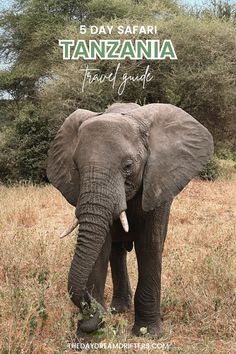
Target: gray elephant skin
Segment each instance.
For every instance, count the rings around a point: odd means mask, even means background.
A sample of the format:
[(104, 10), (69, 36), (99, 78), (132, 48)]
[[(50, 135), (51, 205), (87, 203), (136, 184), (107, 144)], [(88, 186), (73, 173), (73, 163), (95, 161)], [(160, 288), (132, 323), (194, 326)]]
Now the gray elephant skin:
[[(181, 109), (169, 104), (150, 104), (143, 106), (133, 103), (114, 103), (102, 114), (79, 108), (66, 119), (57, 134), (49, 151), (47, 174), (49, 180), (75, 208), (75, 214), (79, 222), (79, 232), (68, 278), (68, 290), (73, 302), (83, 313), (85, 302), (88, 306), (97, 305), (95, 314), (90, 318), (79, 321), (77, 331), (91, 333), (102, 324), (102, 315), (105, 310), (104, 301), (104, 290), (108, 264), (110, 260), (113, 285), (113, 295), (111, 307), (120, 313), (128, 310), (131, 305), (132, 295), (127, 268), (126, 255), (134, 245), (138, 267), (138, 282), (134, 297), (135, 319), (132, 331), (134, 335), (141, 335), (143, 326), (151, 336), (161, 336), (160, 298), (162, 253), (167, 231), (170, 208), (174, 197), (183, 189), (192, 178), (198, 174), (213, 155), (213, 140), (208, 130), (190, 115)], [(124, 210), (127, 214), (128, 224), (124, 221), (126, 232), (122, 227), (119, 217)]]

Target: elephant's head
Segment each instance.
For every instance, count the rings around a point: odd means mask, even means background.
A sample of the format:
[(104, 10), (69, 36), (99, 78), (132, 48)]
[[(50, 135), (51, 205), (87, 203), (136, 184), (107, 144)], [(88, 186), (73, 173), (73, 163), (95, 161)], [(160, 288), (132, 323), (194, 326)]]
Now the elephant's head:
[[(201, 124), (181, 109), (168, 104), (151, 104), (141, 107), (136, 104), (114, 104), (102, 114), (80, 109), (71, 114), (65, 121), (58, 133), (50, 149), (47, 172), (49, 180), (63, 194), (67, 201), (76, 207), (75, 214), (80, 223), (79, 234), (74, 255), (70, 269), (68, 285), (73, 301), (77, 306), (81, 306), (81, 301), (85, 295), (87, 281), (109, 231), (111, 225), (122, 213), (123, 225), (126, 230), (128, 226), (123, 212), (127, 209), (127, 201), (135, 196), (138, 192), (142, 193), (142, 207), (145, 213), (157, 207), (163, 202), (171, 199), (178, 194), (191, 179), (201, 171), (203, 167), (211, 157), (213, 152), (213, 144), (211, 135)], [(93, 322), (88, 331), (95, 329), (98, 323)]]

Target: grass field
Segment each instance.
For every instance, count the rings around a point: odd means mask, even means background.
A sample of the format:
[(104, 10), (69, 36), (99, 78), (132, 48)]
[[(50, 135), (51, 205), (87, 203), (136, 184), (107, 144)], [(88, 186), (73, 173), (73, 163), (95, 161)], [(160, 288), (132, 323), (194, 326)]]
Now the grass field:
[[(157, 342), (169, 344), (169, 353), (210, 354), (236, 353), (236, 181), (202, 182), (194, 179), (176, 199), (172, 207), (168, 236), (163, 256), (162, 299), (163, 323), (165, 336)], [(76, 312), (67, 294), (67, 275), (77, 234), (62, 240), (57, 237), (72, 218), (73, 210), (53, 187), (18, 186), (9, 188), (0, 185), (0, 242), (0, 342), (1, 354), (34, 353), (56, 354), (73, 352), (66, 346), (74, 332), (76, 320)], [(125, 315), (107, 316), (107, 326), (100, 333), (100, 338), (105, 342), (118, 343), (122, 342), (157, 343), (149, 338), (133, 338), (130, 334), (134, 313), (131, 311)], [(129, 272), (133, 289), (135, 289), (137, 277), (135, 254), (132, 252), (128, 254)], [(109, 271), (105, 294), (108, 305), (112, 294), (112, 285)], [(133, 349), (128, 353), (139, 352), (162, 353), (158, 349), (142, 351)], [(117, 349), (113, 353), (120, 353)]]

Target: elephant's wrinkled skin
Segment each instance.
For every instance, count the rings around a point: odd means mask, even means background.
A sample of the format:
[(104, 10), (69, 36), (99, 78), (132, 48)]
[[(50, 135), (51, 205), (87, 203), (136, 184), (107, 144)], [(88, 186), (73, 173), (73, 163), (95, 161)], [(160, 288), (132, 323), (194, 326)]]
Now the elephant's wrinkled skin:
[[(83, 309), (84, 302), (90, 303), (96, 299), (97, 311), (93, 317), (79, 322), (79, 329), (85, 332), (92, 332), (102, 323), (100, 313), (104, 311), (104, 301), (103, 296), (109, 258), (110, 260), (114, 288), (112, 305), (119, 313), (129, 309), (132, 297), (127, 270), (126, 255), (134, 243), (138, 265), (138, 283), (134, 298), (135, 310), (135, 321), (132, 332), (136, 335), (140, 335), (140, 327), (146, 327), (149, 334), (160, 336), (161, 330), (160, 307), (161, 272), (162, 253), (166, 235), (170, 208), (173, 199), (193, 177), (197, 175), (213, 154), (213, 143), (209, 131), (188, 114), (179, 108), (168, 104), (151, 104), (141, 107), (135, 103), (111, 105), (103, 114), (80, 109), (70, 115), (60, 129), (50, 149), (47, 173), (50, 181), (76, 209), (75, 213), (80, 223), (79, 234), (68, 278), (68, 289), (74, 304)], [(129, 224), (129, 232), (125, 233), (118, 218), (122, 211), (126, 211)]]

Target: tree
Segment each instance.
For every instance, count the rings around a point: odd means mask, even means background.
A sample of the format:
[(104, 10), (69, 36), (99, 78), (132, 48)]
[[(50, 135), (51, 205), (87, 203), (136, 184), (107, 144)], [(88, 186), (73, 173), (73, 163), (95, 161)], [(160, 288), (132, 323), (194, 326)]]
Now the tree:
[[(0, 25), (2, 29), (0, 41), (1, 55), (11, 63), (10, 67), (0, 72), (0, 90), (10, 92), (12, 100), (4, 100), (4, 104), (0, 104), (0, 132), (1, 136), (0, 177), (3, 181), (25, 179), (38, 182), (45, 180), (45, 169), (47, 148), (53, 136), (65, 117), (78, 107), (101, 111), (114, 101), (136, 101), (141, 104), (156, 102), (172, 103), (186, 110), (210, 129), (214, 134), (215, 142), (226, 139), (231, 141), (234, 134), (234, 119), (236, 112), (235, 64), (236, 52), (236, 32), (233, 24), (234, 10), (226, 6), (221, 12), (201, 11), (196, 15), (178, 5), (175, 0), (159, 0), (154, 2), (150, 0), (112, 0), (108, 2), (103, 0), (48, 0), (16, 0), (12, 9), (3, 13), (0, 17)], [(135, 61), (123, 60), (119, 72), (120, 77), (126, 73), (133, 76), (143, 74), (148, 64), (154, 79), (144, 87), (134, 82), (128, 82), (123, 95), (119, 97), (117, 90), (120, 83), (119, 78), (113, 90), (109, 82), (97, 83), (87, 86), (85, 92), (81, 92), (83, 77), (81, 70), (86, 64), (99, 69), (101, 73), (109, 73), (115, 70), (117, 62), (100, 60), (88, 62), (82, 61), (64, 61), (57, 41), (61, 38), (80, 39), (79, 27), (81, 24), (103, 26), (153, 25), (158, 27), (158, 36), (135, 35), (131, 39), (172, 39), (177, 53), (178, 61), (151, 61), (145, 60)], [(85, 39), (123, 38), (114, 32), (111, 36), (85, 34)]]
[(8, 91), (14, 99), (19, 100), (28, 99), (33, 100), (37, 95), (37, 86), (39, 79), (47, 76), (51, 63), (51, 56), (53, 49), (57, 42), (58, 38), (58, 34), (67, 23), (73, 11), (76, 1), (52, 1), (46, 2), (42, 0), (17, 0), (12, 9), (4, 12), (0, 18), (0, 26), (2, 30), (0, 41), (0, 54), (10, 65), (10, 69), (0, 72), (1, 83), (0, 90)]

